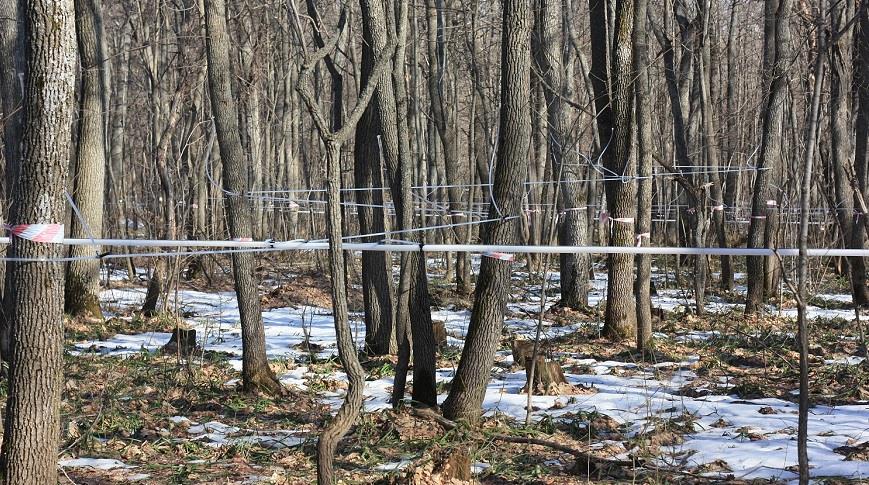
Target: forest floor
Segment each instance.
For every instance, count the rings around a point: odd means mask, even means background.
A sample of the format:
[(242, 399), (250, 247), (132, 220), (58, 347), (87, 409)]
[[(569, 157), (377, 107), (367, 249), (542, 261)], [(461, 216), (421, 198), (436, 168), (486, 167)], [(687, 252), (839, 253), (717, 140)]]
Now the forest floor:
[[(423, 413), (392, 409), (389, 400), (395, 361), (389, 358), (366, 359), (365, 413), (339, 448), (336, 466), (343, 483), (467, 483), (450, 477), (456, 471), (482, 483), (787, 483), (795, 479), (798, 369), (793, 303), (785, 299), (761, 319), (741, 316), (741, 287), (730, 293), (711, 295), (706, 316), (695, 316), (688, 292), (669, 288), (663, 274), (656, 273), (658, 292), (652, 303), (665, 312), (656, 324), (654, 354), (644, 360), (629, 346), (610, 343), (600, 337), (605, 274), (595, 274), (588, 312), (557, 311), (551, 308), (558, 299), (557, 274), (550, 276), (543, 318), (544, 354), (560, 363), (569, 384), (532, 399), (532, 426), (526, 428), (525, 370), (514, 363), (510, 347), (515, 338), (533, 338), (539, 315), (542, 281), (515, 265), (513, 290), (502, 340), (484, 403), (485, 417), (480, 430), (450, 429)], [(179, 316), (143, 319), (135, 312), (145, 295), (142, 285), (115, 282), (102, 295), (107, 322), (67, 322), (61, 466), (70, 482), (79, 484), (140, 483), (314, 483), (317, 434), (342, 400), (347, 381), (337, 360), (326, 278), (314, 271), (267, 274), (262, 290), (268, 353), (273, 366), (289, 394), (275, 398), (238, 392), (241, 346), (238, 309), (229, 285), (210, 291), (183, 285), (171, 295), (170, 307)], [(869, 483), (869, 365), (846, 291), (834, 282), (817, 290), (811, 302), (812, 407), (809, 417), (809, 457), (818, 484)], [(440, 272), (432, 268), (433, 319), (444, 322), (449, 346), (438, 354), (439, 399), (446, 396), (470, 319), (469, 298), (455, 298)], [(177, 325), (196, 329), (199, 344), (194, 357), (184, 359), (159, 352)], [(503, 442), (498, 435), (539, 438), (574, 448), (585, 460), (546, 446)], [(365, 336), (360, 314), (354, 313), (354, 331), (359, 344)], [(360, 298), (356, 294), (350, 309), (359, 310)]]

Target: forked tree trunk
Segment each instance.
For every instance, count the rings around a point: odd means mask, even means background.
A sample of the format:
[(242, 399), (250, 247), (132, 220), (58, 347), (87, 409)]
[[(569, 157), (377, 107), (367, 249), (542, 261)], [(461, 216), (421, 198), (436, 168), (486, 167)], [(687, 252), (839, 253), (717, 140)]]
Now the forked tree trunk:
[[(633, 56), (632, 38), (634, 7), (634, 0), (617, 0), (615, 4), (615, 25), (611, 50), (608, 43), (606, 27), (607, 21), (607, 4), (605, 0), (589, 0), (591, 31), (592, 59), (591, 77), (594, 88), (597, 113), (597, 124), (602, 143), (606, 148), (603, 154), (603, 161), (608, 175), (604, 183), (610, 222), (607, 222), (609, 246), (632, 246), (635, 240), (634, 227), (634, 215), (636, 208), (634, 181), (630, 179), (635, 170), (635, 161), (631, 154), (633, 127)], [(636, 333), (636, 309), (633, 294), (633, 257), (628, 254), (609, 254), (607, 259), (608, 267), (608, 276), (604, 332), (607, 337), (619, 341), (633, 338)]]
[[(397, 158), (397, 127), (394, 122), (394, 112), (385, 114), (393, 121), (391, 130), (383, 130), (384, 122), (378, 95), (388, 83), (389, 90), (388, 95), (392, 97), (392, 83), (388, 72), (380, 82), (374, 101), (369, 104), (356, 130), (354, 148), (354, 181), (357, 189), (369, 188), (369, 190), (356, 190), (360, 234), (376, 234), (385, 231), (383, 201), (381, 189), (383, 185), (381, 157)], [(395, 293), (392, 278), (392, 256), (385, 252), (363, 252), (362, 257), (362, 287), (365, 312), (366, 350), (370, 355), (385, 355), (395, 353), (396, 347), (394, 328)], [(364, 88), (369, 83), (378, 49), (382, 49), (386, 43), (386, 19), (381, 2), (370, 2), (361, 0), (362, 15), (370, 19), (363, 23), (363, 33), (360, 87)], [(363, 237), (364, 242), (374, 242), (382, 240), (383, 236)]]
[[(108, 65), (106, 61), (102, 16), (101, 0), (75, 0), (77, 36), (81, 69), (81, 88), (75, 170), (73, 178), (73, 199), (79, 211), (73, 213), (70, 234), (72, 238), (98, 238), (102, 236), (104, 196), (106, 157), (106, 138), (107, 86), (106, 73)], [(70, 262), (67, 268), (65, 294), (65, 311), (74, 317), (103, 319), (99, 303), (99, 279), (100, 261), (96, 259), (85, 259)], [(93, 256), (101, 252), (101, 246), (70, 246), (69, 257), (82, 257)]]
[[(336, 415), (320, 436), (317, 448), (317, 461), (318, 481), (319, 485), (331, 485), (334, 481), (333, 461), (338, 442), (347, 432), (358, 417), (362, 404), (365, 373), (360, 364), (349, 321), (346, 285), (347, 279), (344, 266), (342, 217), (340, 200), (341, 184), (341, 146), (349, 139), (377, 88), (380, 80), (392, 65), (394, 45), (393, 40), (383, 49), (382, 57), (377, 60), (371, 72), (371, 81), (361, 91), (353, 108), (340, 129), (331, 129), (320, 109), (309, 80), (317, 63), (327, 57), (340, 37), (341, 33), (332, 37), (332, 43), (324, 46), (312, 54), (305, 53), (305, 61), (300, 71), (297, 89), (310, 113), (319, 134), (326, 147), (327, 179), (327, 233), (329, 240), (329, 265), (332, 278), (331, 282), (333, 313), (339, 359), (348, 377), (348, 387), (344, 402)], [(298, 13), (293, 9), (294, 26), (299, 37), (304, 38)], [(343, 29), (347, 13), (342, 11), (339, 29)]]
[[(515, 244), (518, 238), (518, 219), (507, 219), (520, 213), (523, 193), (523, 186), (527, 173), (531, 134), (529, 97), (530, 93), (530, 38), (533, 22), (530, 0), (504, 0), (503, 7), (501, 58), (501, 88), (500, 133), (498, 144), (498, 160), (495, 173), (493, 196), (497, 206), (490, 207), (489, 218), (502, 218), (489, 224), (484, 228), (482, 237), (484, 244)], [(484, 256), (477, 283), (471, 319), (461, 358), (448, 396), (443, 405), (443, 415), (450, 419), (463, 419), (474, 423), (479, 418), (503, 324), (506, 300), (510, 284), (511, 262)]]
[[(239, 133), (237, 107), (231, 91), (230, 44), (226, 26), (225, 0), (207, 0), (205, 4), (206, 48), (211, 104), (223, 167), (224, 196), (227, 207), (230, 236), (236, 239), (250, 239), (254, 235), (250, 208), (246, 198), (247, 186), (245, 179), (247, 168)], [(258, 292), (259, 281), (254, 274), (255, 263), (253, 253), (240, 252), (232, 254), (234, 280), (241, 322), (243, 355), (242, 368), (243, 387), (247, 392), (262, 391), (277, 394), (282, 392), (282, 387), (269, 365), (265, 349), (265, 339), (260, 298)]]
[[(57, 484), (57, 460), (60, 423), (60, 400), (62, 388), (63, 338), (63, 266), (60, 262), (20, 262), (11, 280), (13, 295), (11, 307), (12, 344), (3, 443), (4, 482), (10, 485)], [(65, 212), (63, 194), (71, 150), (71, 124), (74, 107), (76, 44), (74, 4), (72, 0), (30, 0), (26, 5), (24, 26), (28, 74), (24, 77), (22, 160), (18, 177), (12, 188), (13, 207), (10, 219), (11, 224), (62, 224)], [(40, 243), (12, 237), (11, 256), (20, 258), (43, 259), (61, 258), (64, 248), (56, 244)]]
[[(407, 95), (405, 72), (408, 4), (400, 1), (397, 15), (392, 2), (384, 10), (379, 2), (363, 2), (373, 36), (375, 56), (382, 57), (390, 35), (396, 38), (396, 51), (392, 72), (383, 75), (373, 99), (378, 111), (386, 171), (398, 218), (398, 230), (411, 230), (414, 225), (414, 204), (412, 198), (412, 158), (407, 110)], [(395, 317), (395, 337), (400, 350), (392, 398), (396, 406), (403, 400), (412, 344), (414, 361), (413, 372), (413, 401), (435, 407), (437, 403), (435, 360), (436, 343), (432, 329), (425, 254), (404, 252), (402, 256), (397, 309)], [(422, 243), (424, 235), (419, 231), (401, 233), (401, 239)], [(388, 18), (397, 18), (397, 25), (392, 28)]]

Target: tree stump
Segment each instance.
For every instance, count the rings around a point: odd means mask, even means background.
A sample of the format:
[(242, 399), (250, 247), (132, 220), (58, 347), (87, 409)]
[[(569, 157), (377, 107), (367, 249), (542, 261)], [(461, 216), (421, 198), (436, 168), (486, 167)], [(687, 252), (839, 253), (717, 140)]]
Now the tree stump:
[[(534, 342), (533, 340), (514, 339), (512, 342), (511, 347), (513, 359), (515, 364), (520, 366), (524, 365), (525, 361), (533, 356)], [(543, 355), (545, 347), (544, 342), (540, 342), (538, 346), (538, 355)]]
[(173, 332), (169, 342), (162, 347), (161, 352), (167, 355), (180, 355), (185, 357), (191, 355), (197, 349), (196, 338), (196, 329), (188, 329), (176, 328)]
[(440, 450), (434, 458), (434, 474), (439, 475), (441, 479), (464, 481), (468, 481), (472, 479), (471, 472), (470, 450), (465, 446), (460, 446), (455, 448)]
[(444, 349), (447, 345), (447, 335), (445, 326), (445, 322), (441, 321), (432, 321), (433, 329), (433, 333), (435, 341), (439, 349)]
[[(533, 390), (535, 394), (546, 395), (554, 395), (561, 394), (560, 386), (568, 384), (560, 365), (555, 361), (548, 361), (542, 356), (537, 356), (534, 374)], [(526, 381), (525, 387), (523, 387), (522, 392), (527, 392), (529, 387), (528, 378), (531, 374), (532, 361), (534, 362), (530, 356), (525, 359)]]

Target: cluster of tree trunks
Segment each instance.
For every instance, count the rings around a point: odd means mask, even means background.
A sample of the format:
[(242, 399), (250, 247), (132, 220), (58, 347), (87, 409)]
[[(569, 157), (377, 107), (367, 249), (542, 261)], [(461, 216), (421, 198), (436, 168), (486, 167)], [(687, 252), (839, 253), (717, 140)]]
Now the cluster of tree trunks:
[[(0, 0), (0, 91), (2, 95), (4, 176), (0, 189), (8, 223), (68, 223), (70, 238), (257, 239), (329, 238), (328, 264), (340, 358), (350, 379), (347, 400), (322, 437), (318, 452), (320, 482), (332, 482), (332, 454), (360, 411), (364, 374), (350, 329), (347, 296), (354, 256), (343, 251), (343, 238), (354, 233), (367, 243), (395, 237), (413, 245), (429, 241), (499, 244), (738, 246), (743, 235), (747, 247), (832, 246), (857, 249), (866, 247), (869, 152), (869, 12), (866, 0), (805, 5), (788, 0), (764, 0), (763, 4), (630, 0), (464, 2), (429, 0), (419, 5), (389, 0), (329, 4), (306, 0), (303, 14), (292, 1), (257, 7), (246, 3), (134, 0), (105, 4), (97, 0)], [(74, 318), (99, 319), (100, 253), (130, 249), (81, 245), (68, 250), (14, 237), (8, 255), (26, 259), (3, 265), (0, 354), (11, 366), (3, 448), (8, 483), (52, 482), (59, 390), (62, 309)], [(405, 402), (407, 374), (413, 371), (413, 402), (436, 407), (435, 350), (447, 336), (431, 322), (427, 254), (363, 252), (361, 276), (367, 356), (398, 354), (393, 403)], [(449, 419), (477, 420), (502, 332), (513, 262), (484, 256), (475, 282), (469, 253), (445, 255), (449, 279), (458, 294), (473, 294), (473, 310), (463, 353), (442, 411)], [(608, 254), (604, 335), (649, 350), (652, 334), (650, 255)], [(239, 252), (231, 256), (244, 348), (242, 380), (245, 391), (283, 393), (267, 359), (255, 255)], [(185, 267), (210, 274), (215, 265), (205, 256), (183, 262), (166, 254), (152, 264), (143, 315), (168, 311), (167, 294)], [(736, 259), (699, 257), (674, 259), (677, 281), (688, 264), (696, 313), (701, 314), (717, 268), (719, 288), (733, 289)], [(775, 257), (748, 257), (745, 314), (760, 313), (792, 269)], [(588, 304), (590, 257), (563, 253), (559, 258), (561, 306), (580, 310)], [(865, 257), (850, 257), (838, 262), (857, 306), (869, 304)], [(558, 367), (538, 356), (523, 354), (517, 363), (541, 372), (528, 390), (559, 380)], [(802, 314), (810, 261), (799, 263)], [(70, 256), (68, 265), (25, 261)], [(528, 257), (529, 269), (541, 270), (541, 259)], [(820, 221), (813, 208), (822, 208), (832, 217)], [(762, 18), (762, 32), (751, 33), (756, 18)], [(812, 38), (798, 50), (794, 38)], [(136, 277), (131, 257), (126, 271)], [(22, 423), (44, 422), (37, 430)]]

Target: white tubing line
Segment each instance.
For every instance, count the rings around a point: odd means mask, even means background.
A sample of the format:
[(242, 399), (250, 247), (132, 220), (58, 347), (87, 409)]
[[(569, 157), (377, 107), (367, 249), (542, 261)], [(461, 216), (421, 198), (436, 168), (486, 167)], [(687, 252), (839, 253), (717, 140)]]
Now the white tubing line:
[[(720, 255), (743, 256), (770, 256), (776, 253), (784, 257), (798, 256), (799, 252), (797, 248), (783, 248), (776, 250), (761, 248), (717, 248), (609, 246), (540, 246), (506, 245), (440, 244), (387, 244), (376, 242), (372, 243), (343, 243), (343, 249), (349, 251), (418, 252), (465, 252), (476, 253), (493, 252), (547, 254), (646, 254), (669, 255)], [(172, 240), (78, 239), (62, 239), (62, 244), (71, 245), (90, 245), (142, 247), (191, 248), (225, 248), (279, 250), (326, 250), (329, 246), (328, 241), (254, 241)], [(814, 257), (869, 257), (869, 250), (859, 249), (842, 249), (812, 248), (807, 250), (807, 255)], [(0, 244), (9, 244), (9, 237), (2, 237)], [(174, 253), (165, 253), (167, 257)]]

